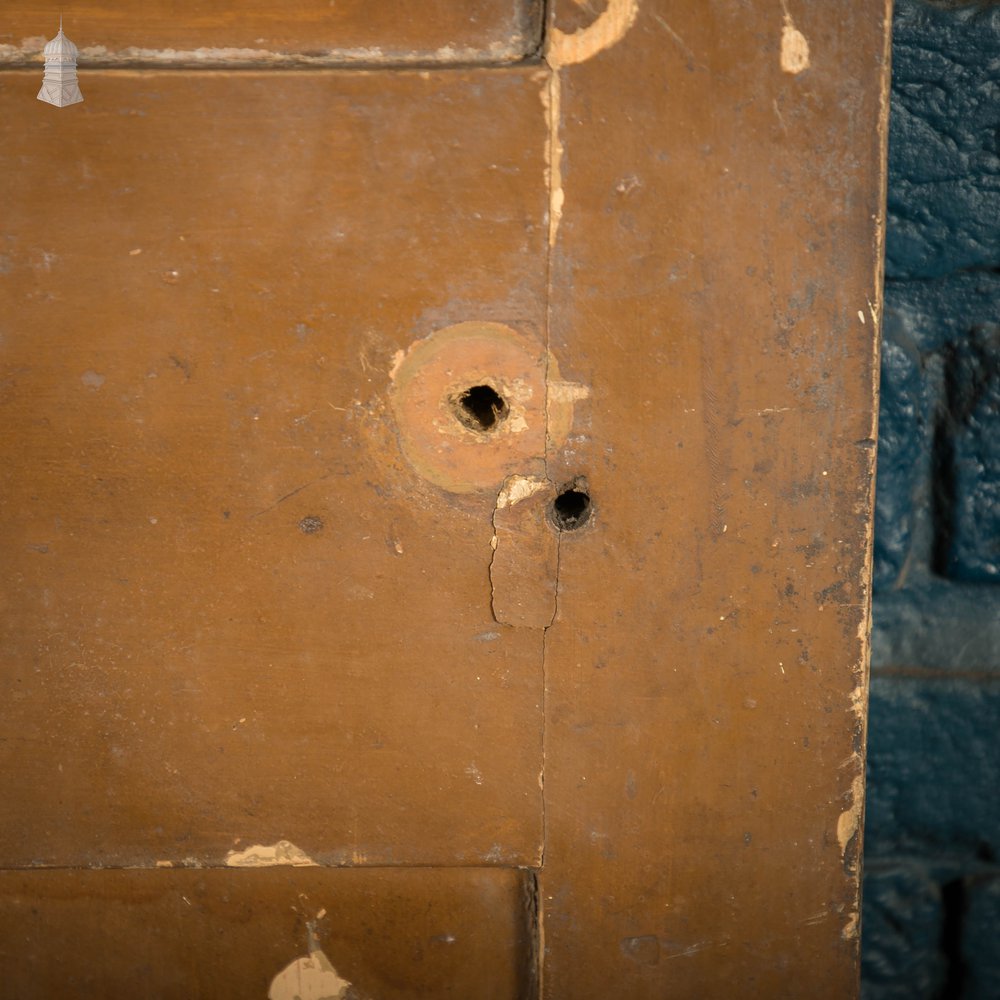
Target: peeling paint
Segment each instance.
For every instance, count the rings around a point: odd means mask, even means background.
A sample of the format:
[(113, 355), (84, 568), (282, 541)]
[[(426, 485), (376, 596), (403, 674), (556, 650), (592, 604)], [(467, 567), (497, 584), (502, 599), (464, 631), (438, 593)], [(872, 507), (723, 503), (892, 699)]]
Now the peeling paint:
[(565, 33), (556, 27), (550, 31), (546, 52), (546, 60), (553, 69), (586, 61), (620, 41), (635, 22), (638, 11), (638, 0), (609, 0), (606, 9), (590, 24), (572, 33)]
[(272, 845), (253, 845), (241, 851), (232, 850), (227, 853), (226, 862), (227, 867), (246, 868), (255, 868), (279, 866), (318, 866), (316, 862), (303, 851), (287, 840), (281, 840)]

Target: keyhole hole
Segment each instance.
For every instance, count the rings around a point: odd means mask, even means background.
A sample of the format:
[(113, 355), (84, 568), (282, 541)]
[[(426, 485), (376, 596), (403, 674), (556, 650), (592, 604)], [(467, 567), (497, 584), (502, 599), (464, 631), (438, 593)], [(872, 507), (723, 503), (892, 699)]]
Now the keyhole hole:
[(556, 527), (561, 531), (573, 530), (581, 527), (589, 520), (592, 510), (591, 498), (584, 485), (578, 482), (562, 491), (553, 502), (551, 513), (552, 520)]
[(482, 433), (492, 431), (507, 415), (509, 409), (506, 402), (493, 387), (484, 384), (470, 387), (453, 400), (453, 408), (456, 416), (461, 423), (472, 430)]

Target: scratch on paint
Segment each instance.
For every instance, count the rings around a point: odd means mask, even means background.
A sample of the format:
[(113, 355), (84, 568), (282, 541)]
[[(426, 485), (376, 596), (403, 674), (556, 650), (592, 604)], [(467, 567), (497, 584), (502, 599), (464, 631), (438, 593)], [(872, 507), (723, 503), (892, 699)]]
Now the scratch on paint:
[(254, 868), (278, 866), (317, 866), (317, 863), (298, 847), (286, 840), (281, 840), (272, 845), (253, 845), (241, 851), (230, 850), (226, 857), (226, 867), (247, 868)]

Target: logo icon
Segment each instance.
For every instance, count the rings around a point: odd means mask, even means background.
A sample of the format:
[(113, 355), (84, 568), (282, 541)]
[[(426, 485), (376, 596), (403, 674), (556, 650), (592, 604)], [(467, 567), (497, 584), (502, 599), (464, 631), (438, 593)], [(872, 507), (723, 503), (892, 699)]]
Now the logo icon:
[(44, 46), (45, 69), (42, 86), (37, 96), (40, 100), (58, 107), (62, 107), (84, 101), (78, 84), (76, 64), (78, 53), (76, 45), (64, 35), (60, 19), (59, 33)]

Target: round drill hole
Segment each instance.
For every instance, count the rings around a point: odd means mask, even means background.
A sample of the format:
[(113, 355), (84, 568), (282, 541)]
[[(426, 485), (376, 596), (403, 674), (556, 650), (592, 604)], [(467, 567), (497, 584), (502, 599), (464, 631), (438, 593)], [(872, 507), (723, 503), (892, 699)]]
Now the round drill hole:
[(493, 387), (484, 384), (470, 387), (453, 399), (453, 408), (456, 416), (463, 425), (475, 431), (483, 433), (493, 430), (508, 414), (508, 405)]
[(552, 519), (557, 528), (562, 531), (577, 529), (585, 524), (591, 516), (592, 506), (590, 495), (582, 485), (576, 484), (565, 489), (555, 498), (552, 508)]

